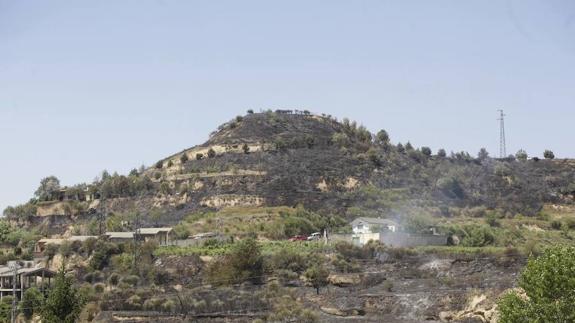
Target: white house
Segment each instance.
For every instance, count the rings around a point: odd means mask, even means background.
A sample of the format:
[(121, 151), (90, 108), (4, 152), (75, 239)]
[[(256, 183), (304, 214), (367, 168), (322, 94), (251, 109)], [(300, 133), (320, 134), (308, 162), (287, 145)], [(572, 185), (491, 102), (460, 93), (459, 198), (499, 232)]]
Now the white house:
[(387, 219), (377, 218), (359, 217), (351, 222), (353, 234), (359, 234), (378, 233), (381, 231), (387, 231), (396, 232), (398, 229), (398, 224), (391, 220)]

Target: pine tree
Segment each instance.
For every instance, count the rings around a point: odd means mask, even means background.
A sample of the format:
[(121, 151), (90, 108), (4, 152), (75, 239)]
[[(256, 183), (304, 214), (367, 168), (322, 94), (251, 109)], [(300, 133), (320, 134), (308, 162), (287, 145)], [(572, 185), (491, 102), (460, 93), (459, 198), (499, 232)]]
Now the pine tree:
[(54, 284), (42, 309), (42, 321), (46, 323), (72, 323), (77, 320), (83, 307), (84, 301), (78, 291), (73, 285), (73, 278), (66, 276), (64, 265), (64, 263), (55, 278)]

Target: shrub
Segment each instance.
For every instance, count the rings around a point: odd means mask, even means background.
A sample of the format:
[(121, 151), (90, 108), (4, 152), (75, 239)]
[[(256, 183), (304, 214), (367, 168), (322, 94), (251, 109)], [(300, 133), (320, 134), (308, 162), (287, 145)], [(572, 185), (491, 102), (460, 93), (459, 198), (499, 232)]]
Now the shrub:
[(463, 246), (472, 247), (481, 247), (493, 244), (495, 240), (495, 237), (491, 228), (484, 226), (473, 225), (469, 225), (464, 228), (466, 235), (461, 243)]
[(19, 305), (20, 310), (24, 314), (27, 319), (31, 319), (34, 313), (39, 310), (44, 300), (44, 296), (37, 288), (33, 287), (25, 291), (23, 295), (22, 299)]
[(552, 229), (556, 230), (560, 230), (562, 226), (562, 223), (561, 222), (557, 220), (553, 220), (550, 225)]
[(162, 169), (163, 167), (163, 161), (159, 161), (155, 164), (155, 168), (158, 169)]
[(263, 259), (261, 255), (260, 247), (256, 241), (251, 238), (247, 238), (233, 245), (232, 249), (229, 254), (222, 256), (212, 263), (207, 269), (207, 279), (210, 284), (217, 285), (225, 285), (239, 283), (248, 280), (255, 282), (260, 282), (263, 271)]
[(447, 155), (445, 149), (439, 149), (437, 155), (438, 157), (445, 158)]
[(305, 272), (304, 274), (312, 286), (316, 289), (316, 293), (319, 295), (320, 288), (328, 284), (328, 280), (329, 272), (322, 263), (316, 263)]
[(575, 280), (571, 279), (575, 276), (575, 247), (554, 247), (545, 251), (543, 255), (537, 258), (531, 258), (519, 279), (519, 285), (524, 291), (527, 297), (522, 297), (513, 292), (508, 293), (499, 300), (498, 305), (500, 316), (500, 322), (504, 323), (513, 322), (571, 322), (575, 316), (575, 309), (573, 303)]
[(421, 149), (421, 153), (426, 156), (431, 156), (432, 154), (432, 152), (430, 148), (428, 147), (422, 147)]
[(185, 153), (183, 153), (180, 158), (180, 162), (183, 164), (186, 164), (184, 163), (188, 162), (189, 159), (187, 154)]
[(523, 161), (527, 160), (528, 156), (528, 155), (525, 150), (521, 149), (515, 154), (516, 159), (522, 161)]
[(295, 250), (286, 248), (282, 248), (281, 250), (273, 254), (270, 258), (269, 263), (274, 271), (279, 270), (288, 270), (293, 272), (300, 273), (304, 271), (307, 267), (308, 263), (306, 257), (302, 253)]
[(161, 311), (161, 308), (164, 301), (163, 299), (154, 297), (146, 300), (143, 306), (145, 310), (150, 310)]
[(245, 154), (249, 154), (250, 150), (249, 146), (247, 144), (243, 144), (242, 149), (244, 153)]
[(554, 159), (555, 157), (554, 153), (550, 150), (545, 150), (543, 155), (544, 155), (545, 160), (546, 159)]
[(487, 215), (486, 220), (487, 224), (491, 227), (498, 227), (500, 224), (495, 213), (492, 212)]
[(208, 151), (207, 156), (208, 154), (208, 158), (212, 158), (216, 157), (216, 154), (215, 149), (214, 151), (211, 147)]
[(94, 285), (94, 291), (99, 294), (102, 294), (105, 290), (105, 284), (101, 283), (98, 283)]
[(139, 277), (135, 275), (128, 275), (130, 276), (123, 277), (121, 280), (121, 282), (125, 283), (131, 286), (135, 286), (137, 285), (139, 281)]
[(575, 229), (575, 218), (568, 218), (565, 220), (565, 224), (568, 229)]
[(253, 109), (248, 109), (247, 112), (247, 114), (253, 114), (254, 113)]
[(120, 281), (121, 278), (119, 274), (115, 273), (113, 273), (109, 276), (108, 281), (108, 283), (112, 286), (117, 286)]

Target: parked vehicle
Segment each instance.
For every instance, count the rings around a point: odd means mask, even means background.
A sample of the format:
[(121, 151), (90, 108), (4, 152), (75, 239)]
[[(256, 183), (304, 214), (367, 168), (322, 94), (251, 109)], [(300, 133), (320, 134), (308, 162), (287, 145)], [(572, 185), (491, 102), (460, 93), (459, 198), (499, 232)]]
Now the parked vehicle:
[(321, 234), (320, 232), (316, 232), (314, 233), (313, 233), (309, 236), (307, 238), (308, 241), (319, 240), (321, 238)]
[(294, 236), (290, 238), (289, 237), (289, 241), (305, 241), (309, 240), (307, 239), (308, 237), (304, 235), (297, 235), (295, 236)]

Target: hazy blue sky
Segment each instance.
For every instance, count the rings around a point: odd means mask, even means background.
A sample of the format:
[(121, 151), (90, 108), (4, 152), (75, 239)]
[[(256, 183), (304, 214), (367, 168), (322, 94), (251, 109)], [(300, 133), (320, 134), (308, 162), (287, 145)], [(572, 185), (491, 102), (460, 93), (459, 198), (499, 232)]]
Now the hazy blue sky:
[(497, 108), (506, 109), (509, 153), (522, 148), (536, 156), (549, 147), (560, 157), (575, 157), (574, 133), (575, 111), (575, 0), (432, 1), (359, 1), (313, 0), (291, 1), (207, 1), (45, 1), (0, 0), (0, 208), (28, 200), (43, 176), (57, 175), (65, 185), (91, 181), (102, 169), (124, 172), (143, 163), (149, 165), (169, 154), (203, 142), (219, 124), (251, 108), (298, 108), (354, 119), (375, 131), (385, 127), (395, 143), (410, 141), (415, 145), (474, 153), (484, 146), (494, 155), (498, 152)]

